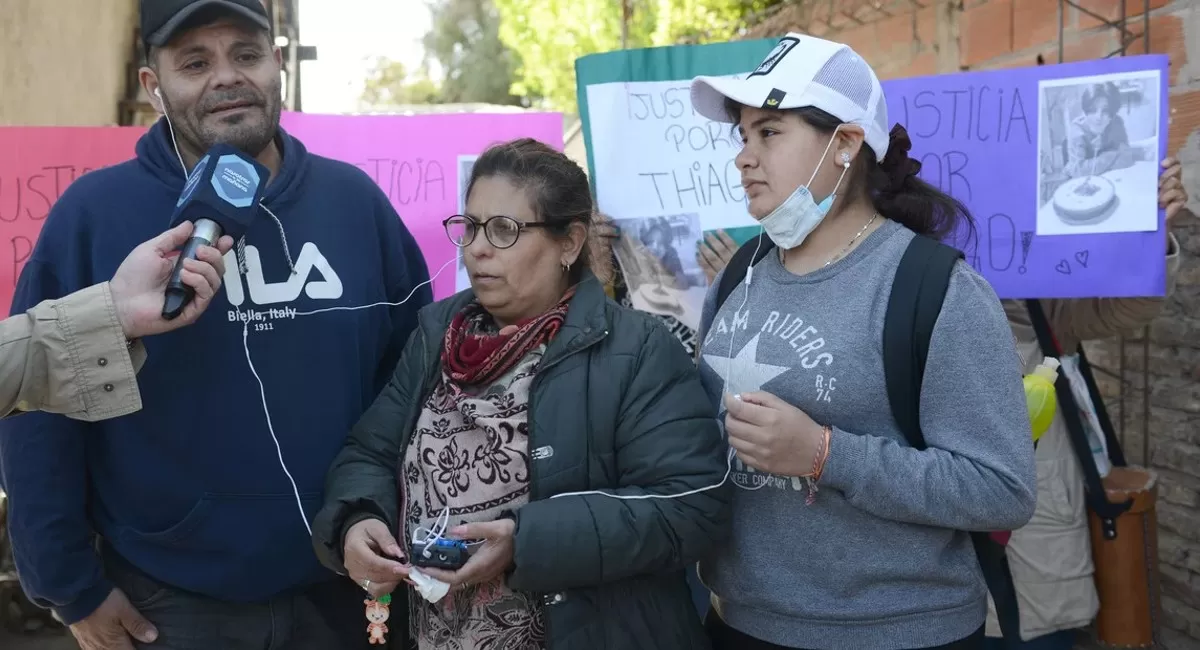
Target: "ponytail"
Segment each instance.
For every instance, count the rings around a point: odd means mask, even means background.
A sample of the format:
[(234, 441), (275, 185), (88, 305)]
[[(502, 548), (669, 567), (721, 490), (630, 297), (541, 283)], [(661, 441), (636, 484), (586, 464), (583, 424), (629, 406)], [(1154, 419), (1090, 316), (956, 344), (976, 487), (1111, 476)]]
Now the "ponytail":
[(921, 162), (908, 156), (912, 143), (904, 127), (897, 123), (891, 130), (887, 153), (882, 163), (876, 164), (874, 152), (865, 146), (859, 156), (864, 159), (867, 190), (877, 211), (915, 232), (941, 240), (965, 227), (966, 233), (956, 233), (960, 237), (965, 234), (969, 240), (974, 234), (974, 221), (967, 207), (959, 200), (947, 194), (920, 178)]

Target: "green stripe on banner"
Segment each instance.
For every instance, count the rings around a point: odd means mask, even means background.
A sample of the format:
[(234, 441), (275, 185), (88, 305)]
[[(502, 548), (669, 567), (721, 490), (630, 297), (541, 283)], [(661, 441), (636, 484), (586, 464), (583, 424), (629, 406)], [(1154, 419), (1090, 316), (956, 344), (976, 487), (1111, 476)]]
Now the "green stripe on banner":
[(701, 75), (729, 75), (749, 72), (755, 68), (779, 40), (776, 38), (701, 45), (689, 45), (623, 50), (585, 56), (576, 59), (577, 101), (587, 155), (587, 162), (594, 197), (596, 190), (596, 170), (593, 158), (587, 94), (587, 86), (615, 82), (649, 82), (682, 80)]

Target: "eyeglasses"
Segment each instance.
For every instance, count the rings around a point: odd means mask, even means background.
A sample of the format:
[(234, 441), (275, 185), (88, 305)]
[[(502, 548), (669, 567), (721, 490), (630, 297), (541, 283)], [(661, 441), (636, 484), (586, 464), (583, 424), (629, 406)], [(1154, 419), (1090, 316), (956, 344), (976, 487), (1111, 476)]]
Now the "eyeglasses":
[(454, 215), (442, 221), (448, 238), (458, 247), (465, 248), (473, 242), (482, 224), (486, 239), (495, 247), (499, 249), (509, 248), (515, 244), (523, 230), (527, 228), (545, 228), (547, 224), (539, 222), (524, 222), (505, 216), (494, 216), (482, 222), (465, 215)]

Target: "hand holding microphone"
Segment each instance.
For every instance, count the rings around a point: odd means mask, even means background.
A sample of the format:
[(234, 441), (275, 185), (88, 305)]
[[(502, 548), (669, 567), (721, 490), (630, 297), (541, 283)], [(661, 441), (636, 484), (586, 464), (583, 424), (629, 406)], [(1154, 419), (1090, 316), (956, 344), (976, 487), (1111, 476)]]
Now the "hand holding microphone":
[(194, 224), (191, 235), (183, 246), (167, 284), (161, 312), (162, 318), (171, 321), (183, 314), (196, 295), (195, 287), (184, 279), (188, 261), (195, 262), (201, 250), (215, 246), (225, 238), (235, 241), (243, 236), (256, 217), (269, 171), (252, 157), (229, 145), (219, 144), (214, 146), (203, 156), (190, 173), (172, 217), (171, 224), (176, 226), (186, 222)]
[[(194, 230), (192, 222), (183, 222), (164, 233), (136, 247), (121, 264), (109, 284), (119, 322), (126, 337), (133, 339), (166, 332), (191, 324), (201, 315), (220, 287), (224, 267), (222, 255), (233, 247), (233, 239), (227, 236), (217, 238), (216, 247), (204, 246), (195, 251), (191, 259), (175, 260), (176, 251), (188, 241)], [(173, 320), (167, 320), (161, 315), (162, 299), (169, 281), (174, 275), (195, 294), (196, 299)]]

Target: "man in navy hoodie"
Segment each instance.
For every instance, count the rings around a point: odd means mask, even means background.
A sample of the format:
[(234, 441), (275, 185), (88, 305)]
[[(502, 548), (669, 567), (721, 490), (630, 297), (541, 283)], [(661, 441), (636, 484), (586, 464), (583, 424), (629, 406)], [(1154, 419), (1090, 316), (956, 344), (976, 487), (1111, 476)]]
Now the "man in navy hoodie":
[[(149, 65), (141, 70), (141, 82), (165, 114), (136, 145), (136, 159), (79, 177), (54, 206), (17, 286), (12, 313), (112, 277), (119, 263), (136, 245), (166, 228), (190, 167), (216, 142), (231, 144), (254, 156), (272, 172), (259, 216), (226, 260), (225, 290), (194, 325), (144, 341), (149, 357), (139, 376), (144, 408), (137, 413), (94, 425), (40, 412), (0, 423), (0, 476), (12, 502), (9, 520), (18, 573), (28, 596), (63, 619), (85, 650), (141, 647), (216, 650), (368, 647), (362, 588), (325, 570), (315, 558), (306, 524), (321, 506), (324, 474), (349, 430), (389, 378), (420, 308), (432, 300), (425, 260), (386, 197), (365, 173), (351, 165), (308, 154), (303, 144), (280, 129), (281, 56), (271, 37), (269, 19), (258, 0), (142, 0), (141, 15)], [(305, 314), (317, 310), (401, 301), (405, 304)]]

